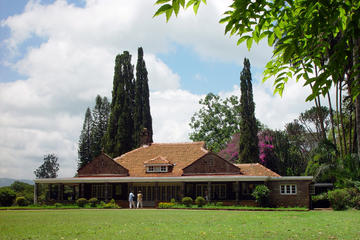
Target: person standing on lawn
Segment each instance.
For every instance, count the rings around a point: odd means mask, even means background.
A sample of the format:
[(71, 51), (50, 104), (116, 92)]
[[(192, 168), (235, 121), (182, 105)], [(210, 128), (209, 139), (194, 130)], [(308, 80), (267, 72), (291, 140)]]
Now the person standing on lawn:
[(131, 208), (135, 208), (134, 198), (135, 196), (132, 191), (130, 191), (129, 196), (129, 206), (130, 210)]
[(141, 205), (141, 208), (143, 208), (143, 204), (142, 200), (143, 196), (140, 190), (137, 195), (137, 207), (138, 209)]

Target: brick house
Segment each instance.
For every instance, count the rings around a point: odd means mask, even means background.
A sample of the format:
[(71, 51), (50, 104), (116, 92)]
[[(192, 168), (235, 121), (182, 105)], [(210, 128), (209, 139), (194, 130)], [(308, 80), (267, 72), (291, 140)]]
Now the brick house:
[(309, 207), (309, 186), (312, 181), (312, 176), (299, 176), (283, 177), (259, 164), (233, 164), (214, 153), (204, 148), (204, 142), (195, 142), (191, 143), (154, 143), (143, 146), (113, 159), (104, 153), (93, 159), (90, 163), (79, 169), (76, 177), (69, 178), (35, 179), (34, 202), (37, 202), (37, 190), (39, 184), (48, 184), (47, 200), (60, 201), (73, 201), (78, 198), (83, 197), (88, 199), (94, 197), (104, 201), (114, 199), (120, 205), (124, 207), (128, 206), (127, 202), (129, 191), (135, 192), (142, 191), (145, 206), (156, 206), (158, 202), (169, 201), (173, 198), (178, 201), (185, 196), (189, 196), (194, 199), (198, 196), (206, 197), (210, 201), (220, 201), (226, 204), (236, 204), (251, 205), (255, 204), (251, 194), (257, 184), (266, 184), (271, 191), (270, 196), (270, 203), (275, 206), (304, 206)]

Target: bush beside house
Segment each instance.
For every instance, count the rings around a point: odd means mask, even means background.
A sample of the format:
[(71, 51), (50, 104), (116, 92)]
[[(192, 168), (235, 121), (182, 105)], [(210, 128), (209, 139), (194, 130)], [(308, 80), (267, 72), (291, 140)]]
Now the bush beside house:
[(328, 198), (332, 208), (335, 210), (344, 210), (348, 208), (351, 208), (360, 209), (360, 190), (356, 188), (346, 188), (342, 189), (336, 189), (328, 192)]
[(268, 206), (269, 201), (269, 197), (270, 191), (268, 187), (264, 185), (257, 185), (255, 189), (252, 194), (252, 195), (255, 199), (255, 200), (259, 205), (263, 207)]

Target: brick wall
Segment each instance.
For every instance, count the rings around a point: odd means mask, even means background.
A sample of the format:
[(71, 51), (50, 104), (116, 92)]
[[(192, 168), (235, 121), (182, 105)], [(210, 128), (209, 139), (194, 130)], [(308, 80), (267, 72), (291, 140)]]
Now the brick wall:
[(218, 174), (240, 174), (240, 169), (229, 162), (223, 159), (215, 154), (211, 153), (209, 153), (199, 159), (185, 168), (183, 170), (184, 175), (201, 174), (215, 173)]
[[(295, 207), (297, 206), (302, 207), (309, 207), (310, 202), (309, 201), (309, 184), (312, 182), (308, 180), (299, 180), (295, 181), (271, 181), (267, 183), (267, 185), (271, 191), (269, 196), (270, 200), (270, 204), (274, 206)], [(293, 195), (285, 195), (287, 194), (282, 195), (280, 192), (280, 185), (282, 185), (283, 184), (296, 184), (297, 188), (297, 193)]]
[(102, 175), (107, 175), (112, 174), (110, 175), (128, 176), (128, 170), (122, 166), (106, 155), (105, 154), (101, 154), (86, 165), (80, 169), (78, 171), (78, 176), (81, 177), (87, 176)]

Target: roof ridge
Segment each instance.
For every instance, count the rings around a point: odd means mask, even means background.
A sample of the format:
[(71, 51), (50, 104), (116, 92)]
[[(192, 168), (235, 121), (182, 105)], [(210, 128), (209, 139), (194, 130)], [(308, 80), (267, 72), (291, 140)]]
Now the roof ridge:
[(173, 145), (188, 144), (204, 144), (204, 141), (199, 141), (195, 142), (181, 142), (165, 143), (159, 143), (161, 142), (157, 143), (153, 143), (150, 145)]
[(204, 148), (205, 142), (203, 141), (198, 141), (196, 142), (189, 142), (171, 143), (152, 143), (149, 145), (142, 146), (132, 150), (114, 158), (112, 159), (116, 161), (131, 153), (138, 151), (143, 148), (151, 147), (153, 145), (178, 145), (191, 144), (195, 145), (196, 144), (201, 144), (204, 146), (201, 146), (201, 150), (205, 152), (206, 153), (210, 152)]

